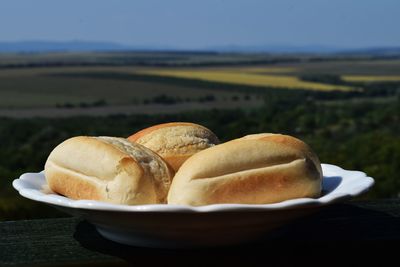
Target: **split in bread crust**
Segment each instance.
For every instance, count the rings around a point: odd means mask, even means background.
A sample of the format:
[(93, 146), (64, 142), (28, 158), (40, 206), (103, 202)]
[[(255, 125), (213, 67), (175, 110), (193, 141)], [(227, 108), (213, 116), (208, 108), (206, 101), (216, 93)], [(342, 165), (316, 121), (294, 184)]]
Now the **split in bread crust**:
[(53, 191), (74, 199), (85, 199), (98, 200), (120, 204), (138, 204), (165, 203), (174, 172), (160, 156), (144, 146), (130, 142), (126, 139), (113, 137), (94, 137), (80, 136), (66, 140), (54, 149), (49, 156), (45, 165), (45, 175), (49, 186)]
[(289, 199), (305, 197), (318, 197), (321, 191), (322, 171), (318, 157), (304, 142), (291, 136), (275, 134), (258, 134), (236, 139), (223, 144), (212, 147), (195, 154), (184, 163), (174, 177), (168, 196), (168, 204), (202, 205), (224, 203), (261, 204), (278, 202)]

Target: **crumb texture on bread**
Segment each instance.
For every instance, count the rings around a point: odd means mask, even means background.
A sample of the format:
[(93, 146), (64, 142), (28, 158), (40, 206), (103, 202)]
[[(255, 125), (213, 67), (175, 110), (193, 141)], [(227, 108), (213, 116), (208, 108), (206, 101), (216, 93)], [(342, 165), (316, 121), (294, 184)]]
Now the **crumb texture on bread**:
[(154, 152), (138, 144), (134, 144), (122, 138), (106, 137), (94, 137), (80, 136), (66, 140), (55, 148), (48, 157), (45, 166), (45, 175), (50, 188), (57, 193), (76, 199), (87, 199), (98, 200), (121, 204), (133, 204), (164, 203), (172, 179), (173, 173), (164, 161)]
[(163, 160), (162, 158), (151, 150), (139, 144), (134, 143), (127, 140), (123, 138), (109, 137), (101, 136), (103, 137), (95, 137), (100, 140), (108, 143), (117, 147), (117, 148), (131, 156), (140, 165), (147, 176), (151, 177), (153, 183), (157, 190), (156, 191), (160, 201), (164, 202), (170, 186), (171, 182), (171, 178), (173, 175), (172, 171)]
[(128, 138), (130, 140), (143, 145), (162, 155), (171, 153), (183, 155), (187, 154), (191, 154), (195, 151), (199, 151), (219, 143), (218, 138), (208, 129), (200, 125), (189, 123), (180, 122), (178, 123), (170, 123), (162, 124), (147, 128)]
[(175, 170), (178, 170), (184, 161), (195, 153), (213, 146), (220, 143), (217, 136), (207, 128), (197, 124), (181, 122), (175, 122), (173, 123), (167, 123), (153, 126), (140, 131), (128, 138), (128, 140), (138, 143), (154, 151), (164, 158)]
[(305, 197), (318, 197), (321, 190), (322, 172), (319, 160), (304, 142), (289, 136), (267, 134), (256, 136), (250, 136), (234, 140), (202, 151), (194, 155), (183, 164), (177, 173), (172, 183), (168, 197), (168, 203), (174, 204), (203, 205), (221, 203), (232, 203), (259, 204), (272, 203), (294, 198)]

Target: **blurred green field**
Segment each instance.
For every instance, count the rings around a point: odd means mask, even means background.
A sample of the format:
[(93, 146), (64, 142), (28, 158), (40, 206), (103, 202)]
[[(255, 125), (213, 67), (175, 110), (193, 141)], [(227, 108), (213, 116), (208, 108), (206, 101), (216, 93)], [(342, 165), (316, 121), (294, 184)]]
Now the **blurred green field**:
[(43, 69), (31, 68), (33, 69), (0, 70), (0, 108), (30, 108), (53, 107), (67, 103), (76, 105), (82, 103), (92, 103), (100, 100), (104, 100), (110, 105), (116, 105), (143, 104), (143, 101), (161, 95), (167, 95), (195, 101), (202, 97), (209, 95), (215, 96), (215, 101), (231, 99), (235, 92), (217, 92), (211, 89), (202, 88), (200, 90), (194, 86), (189, 87), (172, 85), (158, 82), (120, 79), (116, 78), (105, 79), (101, 79), (94, 77), (81, 77), (78, 75), (65, 76), (71, 73), (77, 74), (84, 73), (102, 73), (100, 74), (128, 73), (133, 71), (129, 68), (110, 67), (106, 68), (90, 67), (83, 68), (79, 67), (63, 67), (55, 69)]
[(265, 104), (252, 110), (233, 109), (227, 110), (194, 111), (176, 114), (152, 115), (129, 115), (90, 117), (14, 119), (6, 118), (0, 119), (0, 220), (61, 216), (58, 212), (43, 205), (21, 198), (11, 186), (11, 181), (22, 173), (41, 171), (48, 155), (55, 146), (69, 137), (79, 135), (105, 135), (126, 137), (140, 129), (159, 123), (174, 121), (189, 121), (202, 124), (211, 129), (224, 141), (258, 132), (275, 132), (294, 135), (306, 141), (316, 152), (324, 163), (336, 164), (344, 168), (364, 171), (377, 180), (374, 189), (363, 198), (387, 198), (398, 197), (400, 193), (400, 140), (398, 136), (400, 123), (398, 114), (400, 110), (400, 98), (396, 98), (391, 101), (383, 103), (367, 101), (355, 102), (350, 105), (345, 101), (331, 102), (327, 105), (325, 101), (316, 102), (308, 100), (300, 95), (296, 95), (291, 99), (278, 96), (272, 100), (266, 99)]

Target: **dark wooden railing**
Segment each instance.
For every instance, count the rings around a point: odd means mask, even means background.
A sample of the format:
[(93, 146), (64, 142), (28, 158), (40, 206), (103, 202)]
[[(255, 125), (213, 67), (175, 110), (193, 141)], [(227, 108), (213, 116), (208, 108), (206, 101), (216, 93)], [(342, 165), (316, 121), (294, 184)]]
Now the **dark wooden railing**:
[[(350, 202), (332, 205), (314, 214), (285, 226), (263, 237), (257, 243), (245, 244), (240, 246), (209, 249), (187, 250), (172, 250), (131, 247), (115, 243), (102, 238), (91, 224), (79, 218), (67, 218), (0, 222), (0, 266), (154, 266), (276, 266), (288, 265), (292, 266), (315, 265), (322, 266), (334, 264), (342, 264), (351, 261), (358, 263), (371, 263), (377, 259), (381, 266), (388, 264), (397, 266), (400, 252), (400, 199), (388, 200)], [(384, 257), (376, 255), (380, 253), (385, 253)], [(390, 261), (396, 259), (396, 264)]]

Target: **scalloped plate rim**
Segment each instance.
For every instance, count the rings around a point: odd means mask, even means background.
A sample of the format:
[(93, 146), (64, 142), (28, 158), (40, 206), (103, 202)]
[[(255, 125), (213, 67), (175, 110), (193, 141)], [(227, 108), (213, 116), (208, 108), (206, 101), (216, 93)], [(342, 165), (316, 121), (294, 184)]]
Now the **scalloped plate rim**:
[[(287, 209), (313, 207), (327, 205), (342, 200), (357, 196), (365, 192), (374, 185), (374, 179), (368, 176), (363, 172), (359, 171), (345, 170), (339, 166), (328, 164), (322, 164), (323, 169), (333, 172), (338, 176), (340, 173), (342, 178), (345, 177), (350, 180), (357, 181), (356, 186), (341, 188), (342, 192), (336, 189), (321, 197), (316, 199), (310, 198), (298, 198), (270, 204), (216, 204), (201, 206), (175, 205), (169, 204), (122, 205), (90, 200), (73, 200), (57, 194), (44, 194), (38, 186), (44, 187), (45, 183), (43, 171), (38, 173), (25, 173), (13, 181), (13, 187), (24, 197), (32, 200), (52, 205), (75, 209), (127, 212), (167, 212), (176, 213), (189, 212), (193, 213), (204, 212), (259, 211), (282, 210)], [(35, 186), (31, 179), (40, 175), (43, 183)], [(31, 185), (31, 188), (27, 187), (27, 183)]]

